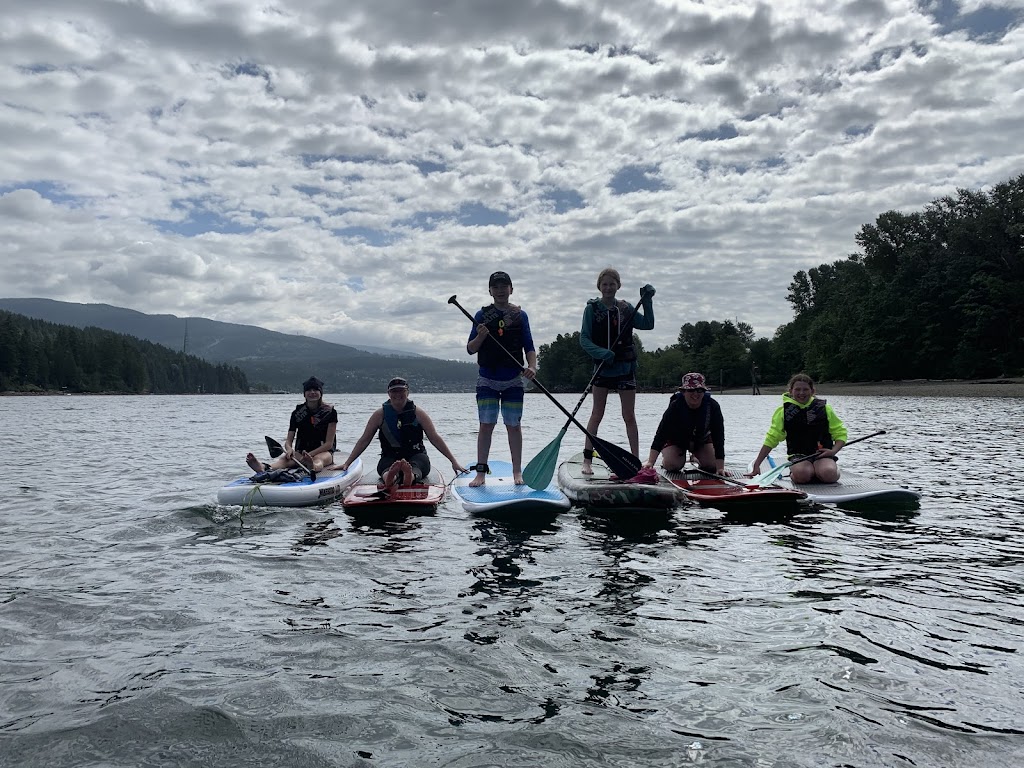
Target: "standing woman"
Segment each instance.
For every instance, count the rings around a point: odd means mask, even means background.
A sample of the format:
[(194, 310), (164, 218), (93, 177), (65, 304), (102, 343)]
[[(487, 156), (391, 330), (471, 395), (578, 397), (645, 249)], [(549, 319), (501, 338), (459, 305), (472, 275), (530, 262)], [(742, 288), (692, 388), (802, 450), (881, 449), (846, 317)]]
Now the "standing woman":
[(429, 415), (409, 398), (410, 387), (404, 378), (395, 377), (389, 382), (387, 391), (388, 399), (369, 417), (363, 433), (355, 444), (349, 456), (341, 466), (344, 471), (368, 446), (376, 433), (379, 437), (382, 455), (376, 467), (384, 485), (389, 487), (397, 484), (407, 486), (421, 483), (431, 470), (431, 463), (423, 442), (424, 436), (450, 461), (454, 472), (458, 473), (467, 471), (460, 464), (437, 431)]
[(255, 472), (293, 467), (300, 463), (314, 473), (333, 463), (333, 453), (336, 449), (336, 434), (338, 415), (334, 406), (323, 401), (323, 382), (314, 376), (303, 382), (304, 402), (296, 406), (291, 415), (283, 454), (270, 464), (263, 464), (250, 452), (246, 458), (247, 463)]
[[(583, 314), (580, 343), (585, 352), (595, 360), (595, 370), (598, 374), (593, 383), (592, 411), (588, 424), (588, 432), (596, 434), (604, 416), (608, 395), (611, 390), (617, 390), (631, 452), (638, 456), (639, 442), (635, 411), (637, 356), (633, 340), (633, 330), (653, 330), (655, 321), (652, 300), (656, 290), (648, 283), (641, 289), (642, 311), (633, 312), (633, 306), (615, 297), (621, 285), (620, 273), (609, 267), (599, 273), (596, 285), (602, 296), (588, 301)], [(593, 447), (588, 436), (585, 445), (582, 474), (592, 474)]]
[(787, 392), (782, 395), (783, 405), (776, 409), (762, 447), (753, 463), (752, 470), (747, 476), (752, 477), (760, 474), (760, 464), (782, 440), (786, 440), (788, 458), (817, 454), (816, 459), (791, 465), (790, 476), (794, 483), (822, 482), (833, 483), (839, 479), (839, 470), (835, 456), (845, 444), (848, 436), (845, 426), (824, 399), (815, 396), (814, 382), (808, 375), (801, 373), (790, 378)]

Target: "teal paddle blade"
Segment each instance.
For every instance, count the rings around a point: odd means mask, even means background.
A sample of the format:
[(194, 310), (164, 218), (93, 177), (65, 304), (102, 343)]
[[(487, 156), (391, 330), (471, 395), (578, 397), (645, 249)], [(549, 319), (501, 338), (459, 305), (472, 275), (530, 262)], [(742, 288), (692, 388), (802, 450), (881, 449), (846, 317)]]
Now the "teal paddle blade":
[(556, 466), (561, 442), (568, 428), (563, 428), (555, 439), (544, 448), (530, 461), (524, 469), (523, 476), (524, 482), (531, 488), (535, 490), (544, 490), (551, 482)]

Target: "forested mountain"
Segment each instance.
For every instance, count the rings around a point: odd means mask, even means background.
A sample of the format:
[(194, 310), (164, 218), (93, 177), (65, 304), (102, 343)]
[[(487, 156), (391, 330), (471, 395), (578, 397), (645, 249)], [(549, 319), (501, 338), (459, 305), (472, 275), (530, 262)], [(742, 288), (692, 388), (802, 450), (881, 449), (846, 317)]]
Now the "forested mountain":
[[(977, 378), (1024, 374), (1024, 174), (983, 192), (965, 190), (936, 200), (917, 213), (885, 212), (855, 236), (861, 251), (844, 259), (794, 274), (787, 297), (794, 310), (794, 320), (778, 329), (772, 338), (753, 339), (752, 328), (744, 322), (703, 321), (681, 327), (677, 344), (648, 353), (640, 349), (638, 385), (649, 390), (675, 387), (684, 371), (703, 371), (710, 382), (728, 387), (750, 386), (755, 369), (762, 383), (783, 383), (794, 372), (804, 371), (820, 381), (867, 381), (920, 378)], [(538, 351), (550, 389), (580, 391), (590, 379), (593, 364), (579, 347), (579, 333), (561, 336)]]
[(0, 308), (27, 316), (81, 328), (92, 326), (135, 336), (174, 349), (186, 351), (208, 361), (225, 363), (241, 368), (254, 388), (293, 391), (311, 374), (325, 380), (329, 392), (381, 392), (391, 376), (401, 375), (411, 380), (416, 391), (471, 391), (475, 385), (477, 369), (475, 364), (449, 361), (415, 355), (382, 355), (309, 337), (283, 334), (261, 328), (194, 317), (182, 318), (172, 315), (151, 315), (103, 304), (80, 304), (41, 299), (0, 299)]
[(240, 369), (223, 364), (215, 364), (133, 337), (95, 328), (80, 329), (51, 323), (0, 310), (0, 391), (64, 390), (77, 393), (98, 392), (176, 394), (201, 392), (223, 394), (248, 392), (249, 386), (245, 375)]

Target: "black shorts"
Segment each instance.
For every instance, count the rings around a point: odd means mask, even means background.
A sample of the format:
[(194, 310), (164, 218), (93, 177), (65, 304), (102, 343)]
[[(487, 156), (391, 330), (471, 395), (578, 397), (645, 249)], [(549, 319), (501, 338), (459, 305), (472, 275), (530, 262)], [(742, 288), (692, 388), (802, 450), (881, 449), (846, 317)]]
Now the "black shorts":
[(598, 376), (594, 381), (593, 386), (611, 390), (623, 391), (634, 390), (638, 389), (635, 377), (635, 372), (618, 376)]

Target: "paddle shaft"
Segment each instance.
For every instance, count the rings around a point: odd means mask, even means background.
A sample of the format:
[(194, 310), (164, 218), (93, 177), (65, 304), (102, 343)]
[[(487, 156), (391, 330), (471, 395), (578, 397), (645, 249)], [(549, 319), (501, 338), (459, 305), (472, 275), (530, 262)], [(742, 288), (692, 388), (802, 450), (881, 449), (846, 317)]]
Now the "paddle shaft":
[[(268, 451), (273, 459), (284, 454), (284, 450), (280, 443), (268, 436), (264, 436), (268, 447)], [(298, 467), (308, 475), (312, 476), (313, 472), (296, 459), (292, 458)]]
[[(873, 437), (885, 434), (887, 430), (878, 430), (878, 431), (856, 438), (845, 443), (844, 444), (843, 448), (848, 446)], [(815, 453), (799, 457), (788, 462), (788, 466), (805, 461), (812, 460), (819, 455), (818, 453)]]
[[(781, 476), (783, 471), (794, 464), (815, 459), (819, 453), (813, 453), (783, 463), (765, 473), (753, 478), (757, 485), (765, 485), (774, 482), (777, 478)], [(886, 430), (878, 430), (878, 431), (856, 438), (845, 443), (843, 447), (845, 447), (856, 443), (879, 435), (886, 434)]]
[[(561, 404), (537, 378), (533, 378), (532, 381), (542, 393), (546, 395), (556, 407), (566, 415), (571, 423), (576, 425), (591, 441), (595, 446), (606, 443), (590, 433), (562, 404)], [(453, 295), (448, 299), (448, 303), (452, 304), (458, 308), (475, 326), (476, 320), (457, 300), (457, 296)], [(520, 361), (508, 350), (493, 338), (492, 340), (517, 366), (522, 367)], [(624, 459), (621, 463), (625, 466), (630, 466)], [(639, 470), (639, 462), (633, 473)]]

